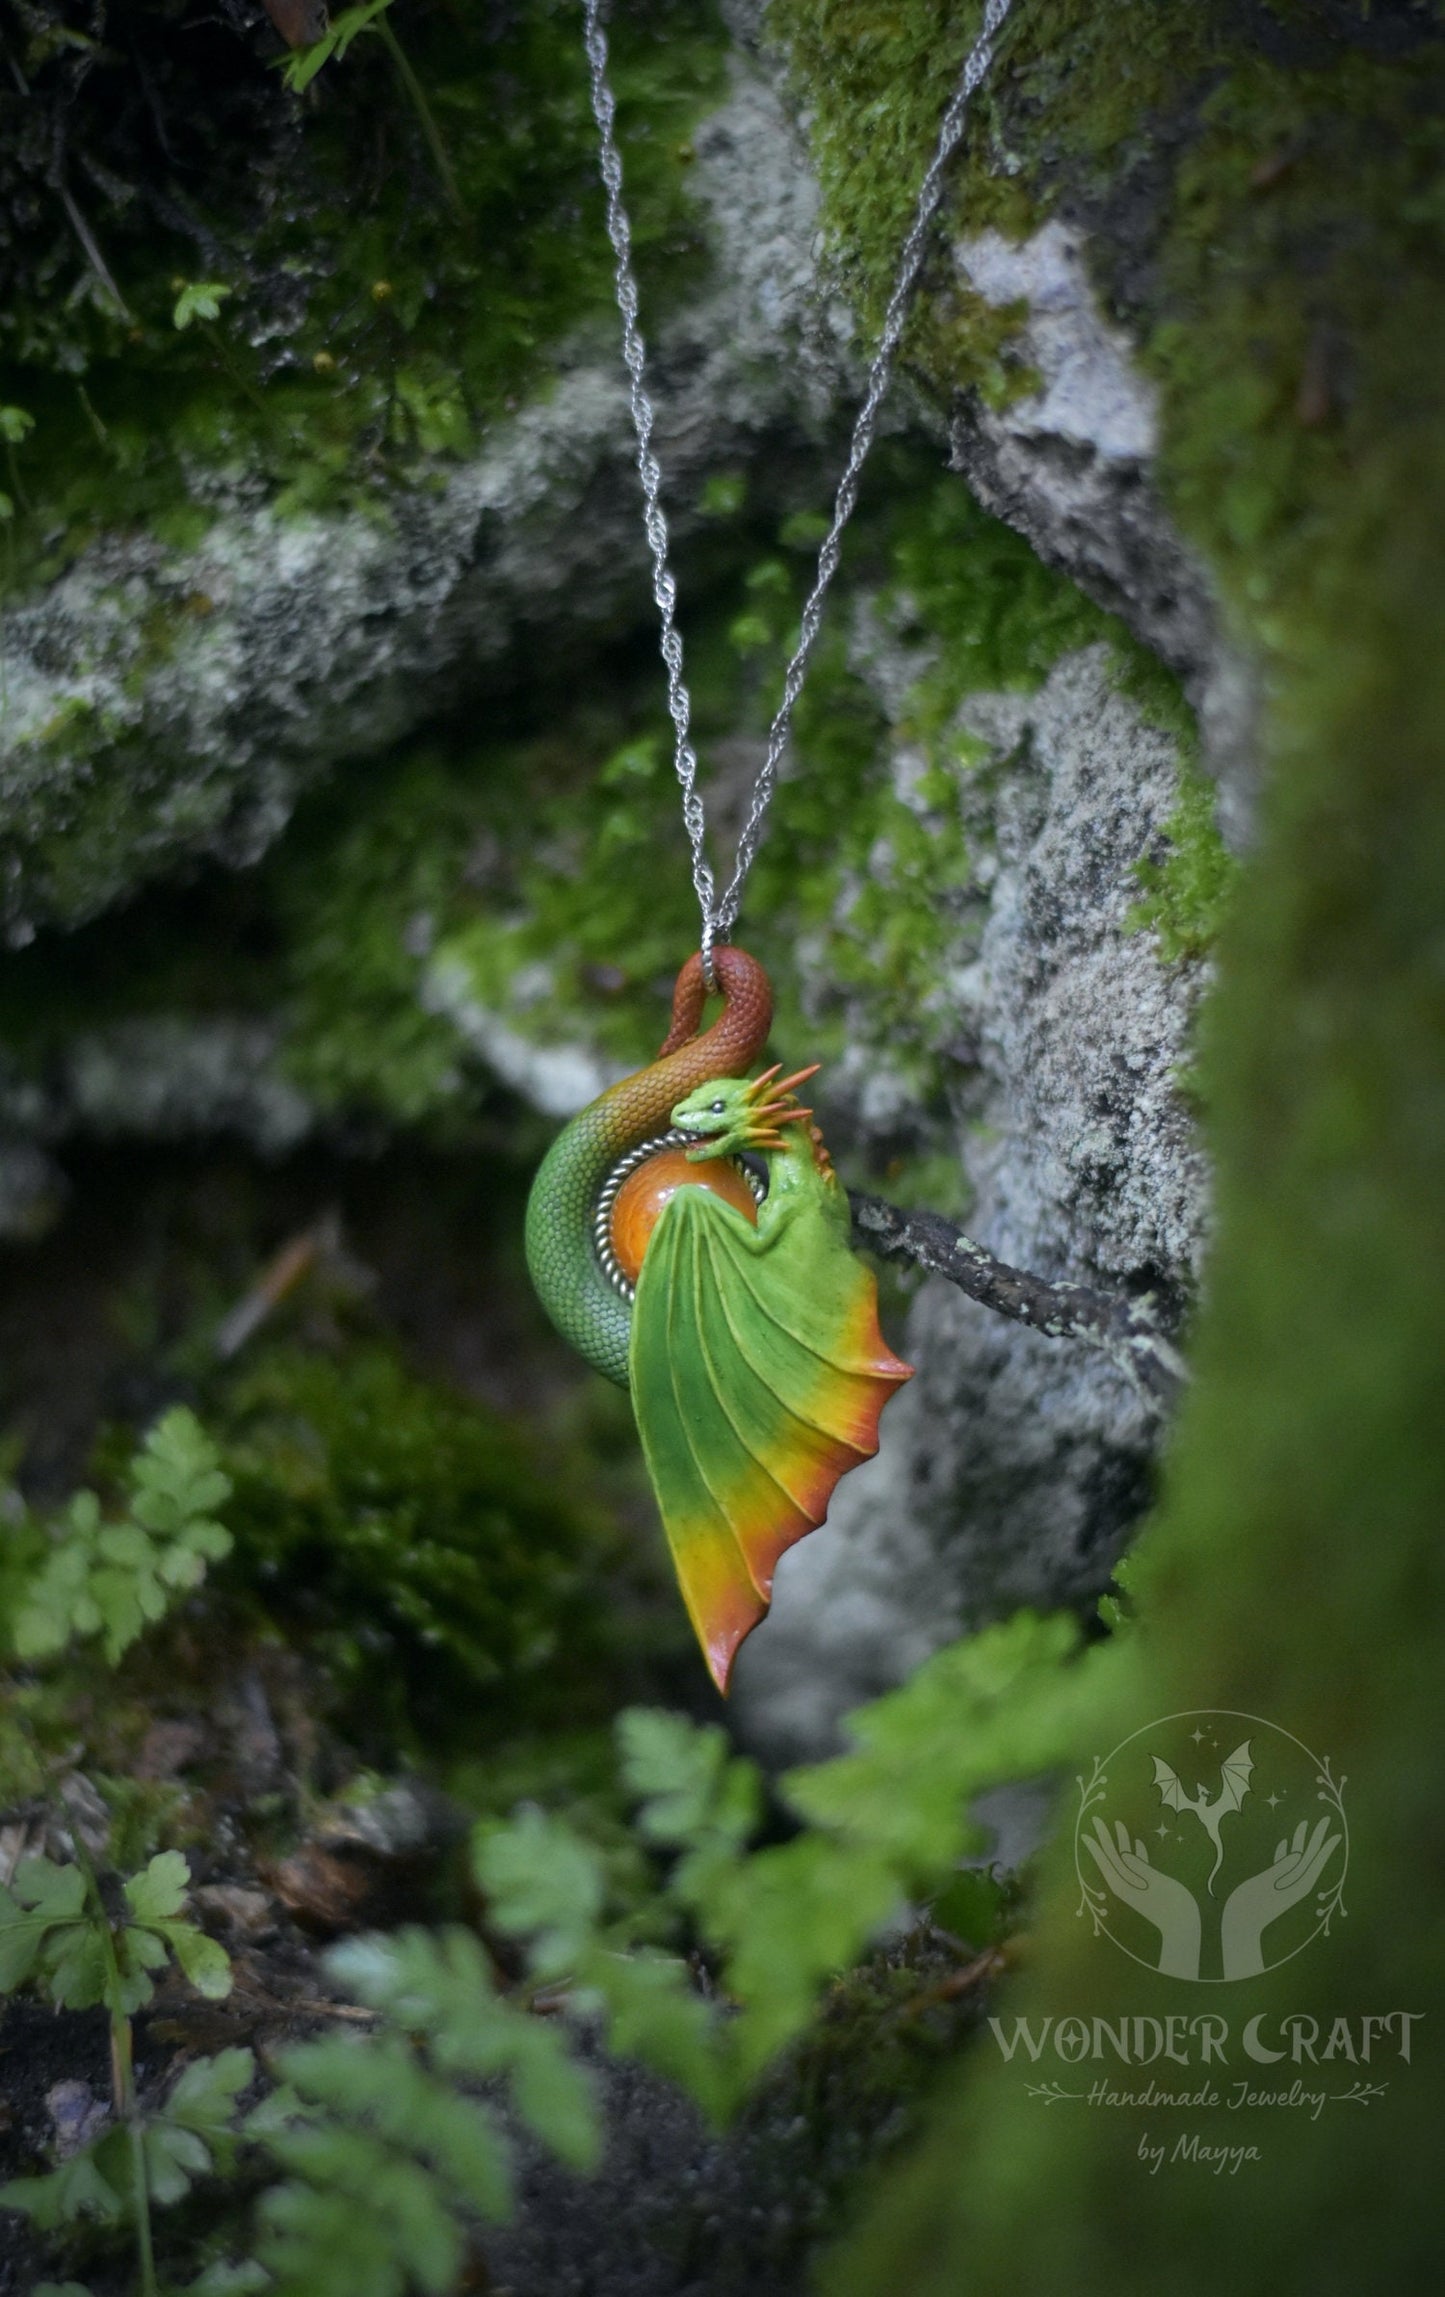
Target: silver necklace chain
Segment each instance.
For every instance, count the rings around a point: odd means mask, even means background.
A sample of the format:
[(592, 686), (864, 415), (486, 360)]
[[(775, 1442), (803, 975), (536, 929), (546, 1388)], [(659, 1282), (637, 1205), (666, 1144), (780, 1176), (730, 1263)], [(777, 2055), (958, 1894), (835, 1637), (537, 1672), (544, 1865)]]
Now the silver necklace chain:
[(989, 69), (995, 40), (1012, 0), (986, 0), (983, 21), (941, 125), (937, 146), (919, 192), (836, 498), (791, 659), (738, 842), (733, 873), (720, 896), (706, 852), (706, 822), (691, 731), (691, 699), (684, 675), (683, 643), (676, 621), (676, 582), (669, 565), (667, 519), (661, 503), (662, 473), (652, 444), (656, 412), (645, 386), (645, 345), (638, 324), (639, 297), (631, 259), (631, 230), (622, 194), (623, 170), (615, 132), (615, 103), (607, 76), (608, 48), (601, 20), (602, 0), (583, 0), (592, 105), (598, 129), (608, 235), (616, 258), (615, 280), (644, 508), (644, 526), (652, 563), (652, 587), (661, 622), (661, 652), (667, 675), (668, 708), (675, 732), (674, 763), (691, 851), (693, 881), (702, 914), (701, 951), (705, 975), (713, 983), (713, 947), (730, 936), (738, 916), (746, 878), (755, 857), (828, 591), (839, 561), (842, 533), (855, 506), (862, 470), (872, 443), (949, 161), (961, 137), (969, 101)]

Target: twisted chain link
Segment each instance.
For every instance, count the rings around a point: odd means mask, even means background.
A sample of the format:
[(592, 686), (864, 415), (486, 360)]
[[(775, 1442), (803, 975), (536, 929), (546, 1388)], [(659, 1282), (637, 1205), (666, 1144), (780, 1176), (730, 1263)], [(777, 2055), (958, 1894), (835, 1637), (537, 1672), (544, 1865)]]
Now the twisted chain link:
[(668, 707), (675, 734), (674, 764), (692, 856), (692, 876), (702, 915), (701, 953), (706, 978), (713, 983), (713, 945), (728, 938), (736, 922), (748, 873), (755, 858), (831, 581), (838, 567), (843, 530), (855, 507), (862, 470), (872, 444), (950, 158), (962, 135), (969, 101), (989, 70), (995, 40), (1012, 0), (987, 0), (981, 27), (942, 122), (935, 152), (921, 185), (837, 494), (830, 526), (820, 548), (815, 578), (802, 612), (799, 639), (785, 672), (782, 697), (770, 728), (765, 757), (754, 783), (730, 879), (720, 897), (706, 853), (704, 804), (697, 787), (698, 761), (690, 736), (691, 699), (684, 675), (682, 638), (676, 624), (676, 583), (668, 563), (668, 526), (661, 502), (661, 470), (652, 446), (655, 412), (644, 383), (645, 345), (638, 324), (639, 298), (631, 260), (631, 231), (622, 196), (622, 164), (615, 133), (615, 103), (607, 77), (608, 45), (600, 22), (602, 0), (584, 0), (585, 34), (593, 110), (598, 129), (609, 238), (616, 258), (615, 281), (644, 506), (644, 525), (652, 561), (652, 586), (661, 621), (661, 651), (667, 674)]

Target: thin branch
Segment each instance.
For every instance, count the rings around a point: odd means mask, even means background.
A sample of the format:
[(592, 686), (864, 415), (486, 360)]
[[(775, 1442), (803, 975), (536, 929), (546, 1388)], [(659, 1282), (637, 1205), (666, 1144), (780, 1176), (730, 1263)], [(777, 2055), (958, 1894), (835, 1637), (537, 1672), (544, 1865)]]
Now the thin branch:
[(1053, 1338), (1080, 1340), (1105, 1352), (1157, 1410), (1174, 1405), (1188, 1382), (1188, 1367), (1155, 1319), (1151, 1294), (1129, 1297), (1068, 1283), (1055, 1285), (1003, 1262), (940, 1215), (929, 1211), (907, 1212), (873, 1195), (850, 1191), (855, 1237), (880, 1257), (916, 1265), (943, 1276), (986, 1307)]
[(135, 316), (127, 304), (105, 260), (98, 243), (76, 201), (61, 177), (56, 186), (59, 197), (93, 272), (112, 300), (120, 316), (133, 325)]

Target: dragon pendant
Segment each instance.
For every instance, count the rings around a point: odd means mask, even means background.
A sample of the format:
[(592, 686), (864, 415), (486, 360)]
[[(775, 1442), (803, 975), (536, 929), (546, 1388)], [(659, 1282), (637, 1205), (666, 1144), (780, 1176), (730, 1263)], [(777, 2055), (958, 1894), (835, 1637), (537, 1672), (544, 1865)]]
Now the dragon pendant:
[(630, 1389), (642, 1445), (685, 1603), (715, 1682), (725, 1692), (740, 1642), (768, 1611), (778, 1557), (822, 1521), (840, 1476), (876, 1451), (882, 1405), (912, 1370), (888, 1349), (878, 1328), (875, 1279), (851, 1251), (849, 1206), (810, 1112), (794, 1096), (813, 1068), (780, 1080), (777, 1066), (749, 1083), (743, 1073), (761, 1056), (772, 1019), (772, 996), (764, 969), (738, 948), (713, 953), (724, 1012), (701, 1029), (706, 990), (700, 957), (690, 958), (676, 980), (672, 1026), (656, 1060), (605, 1092), (566, 1126), (541, 1166), (527, 1205), (527, 1258), (537, 1292), (556, 1327), (600, 1372)]

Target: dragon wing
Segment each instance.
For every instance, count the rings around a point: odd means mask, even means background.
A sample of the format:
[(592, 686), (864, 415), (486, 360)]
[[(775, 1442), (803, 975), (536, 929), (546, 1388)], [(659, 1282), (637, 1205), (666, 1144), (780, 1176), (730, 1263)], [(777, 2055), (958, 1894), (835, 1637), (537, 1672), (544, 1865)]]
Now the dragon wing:
[(1164, 1808), (1178, 1810), (1195, 1808), (1195, 1804), (1186, 1797), (1181, 1782), (1173, 1768), (1156, 1755), (1154, 1760), (1154, 1783), (1159, 1790)]
[(881, 1407), (911, 1369), (890, 1353), (877, 1327), (875, 1280), (823, 1212), (804, 1203), (783, 1207), (764, 1232), (705, 1189), (684, 1187), (667, 1204), (649, 1240), (637, 1285), (630, 1344), (630, 1383), (643, 1449), (686, 1605), (715, 1681), (724, 1692), (738, 1645), (769, 1608), (774, 1570), (781, 1553), (821, 1522), (840, 1476), (876, 1450)]
[(1214, 1806), (1221, 1816), (1240, 1809), (1249, 1790), (1254, 1763), (1250, 1751), (1251, 1742), (1245, 1741), (1223, 1762), (1221, 1769), (1221, 1789)]

